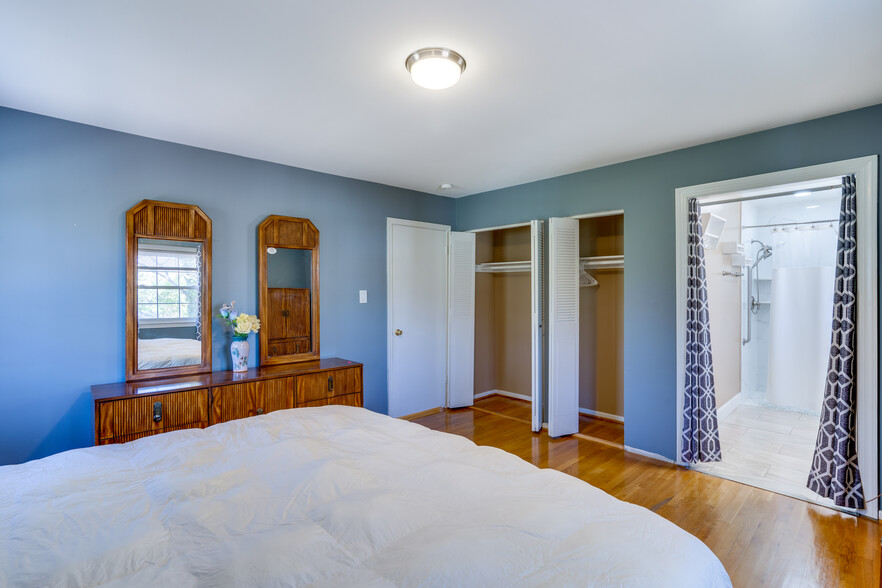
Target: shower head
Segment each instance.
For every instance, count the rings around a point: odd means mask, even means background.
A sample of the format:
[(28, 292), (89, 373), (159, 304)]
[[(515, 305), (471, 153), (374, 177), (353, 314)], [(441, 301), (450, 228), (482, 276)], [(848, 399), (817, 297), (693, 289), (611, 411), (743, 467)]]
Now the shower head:
[(756, 243), (760, 246), (760, 250), (756, 252), (756, 256), (757, 260), (765, 259), (772, 256), (772, 245), (767, 245), (761, 241), (759, 241), (756, 239), (751, 239), (750, 243)]
[(750, 243), (755, 243), (760, 245), (760, 249), (757, 252), (756, 260), (753, 265), (754, 267), (761, 261), (767, 258), (772, 256), (772, 247), (758, 240), (754, 239)]

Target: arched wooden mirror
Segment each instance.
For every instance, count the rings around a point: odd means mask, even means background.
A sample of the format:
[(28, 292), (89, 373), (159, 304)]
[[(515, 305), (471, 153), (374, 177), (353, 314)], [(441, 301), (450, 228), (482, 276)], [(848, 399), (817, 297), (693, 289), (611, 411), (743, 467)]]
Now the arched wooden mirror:
[(144, 200), (127, 212), (126, 262), (126, 377), (128, 381), (199, 373), (211, 371), (211, 220), (197, 206)]
[(262, 327), (259, 332), (261, 366), (313, 360), (319, 358), (319, 232), (309, 219), (272, 215), (267, 217), (258, 227), (259, 282), (259, 311)]

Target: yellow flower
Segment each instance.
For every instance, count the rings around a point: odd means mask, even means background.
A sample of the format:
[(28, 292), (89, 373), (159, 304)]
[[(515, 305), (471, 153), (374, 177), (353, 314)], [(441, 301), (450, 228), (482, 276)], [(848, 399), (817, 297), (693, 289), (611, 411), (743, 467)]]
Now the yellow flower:
[(253, 332), (258, 332), (260, 325), (260, 320), (255, 316), (242, 313), (238, 315), (234, 329), (235, 333), (246, 334)]

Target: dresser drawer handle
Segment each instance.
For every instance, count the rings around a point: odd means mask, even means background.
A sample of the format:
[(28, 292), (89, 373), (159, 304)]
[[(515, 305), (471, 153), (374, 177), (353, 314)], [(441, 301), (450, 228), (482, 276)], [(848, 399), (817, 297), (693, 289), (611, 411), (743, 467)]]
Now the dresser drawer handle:
[(256, 413), (258, 415), (260, 415), (264, 413), (264, 409), (262, 408), (257, 408)]
[(162, 419), (162, 401), (158, 401), (153, 404), (153, 421), (159, 423)]
[(328, 391), (329, 391), (333, 392), (334, 388), (333, 376), (329, 376), (328, 379)]

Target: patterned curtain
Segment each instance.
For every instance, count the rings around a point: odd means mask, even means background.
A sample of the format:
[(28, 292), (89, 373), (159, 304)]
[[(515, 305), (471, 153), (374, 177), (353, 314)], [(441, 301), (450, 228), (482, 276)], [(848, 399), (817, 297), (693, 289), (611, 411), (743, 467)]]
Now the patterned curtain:
[(856, 197), (855, 176), (843, 177), (842, 197), (840, 214), (831, 345), (820, 426), (807, 487), (821, 496), (833, 499), (836, 505), (854, 509), (864, 509), (864, 501), (856, 445), (856, 292), (857, 286), (856, 235)]
[(681, 459), (688, 463), (721, 461), (721, 452), (717, 419), (707, 293), (705, 264), (702, 242), (702, 229), (700, 221), (700, 207), (696, 199), (691, 199), (689, 203), (687, 277), (687, 304), (685, 389)]
[(203, 248), (201, 244), (196, 249), (197, 287), (197, 291), (196, 328), (196, 341), (202, 341), (202, 298), (205, 294), (202, 292), (203, 282)]

